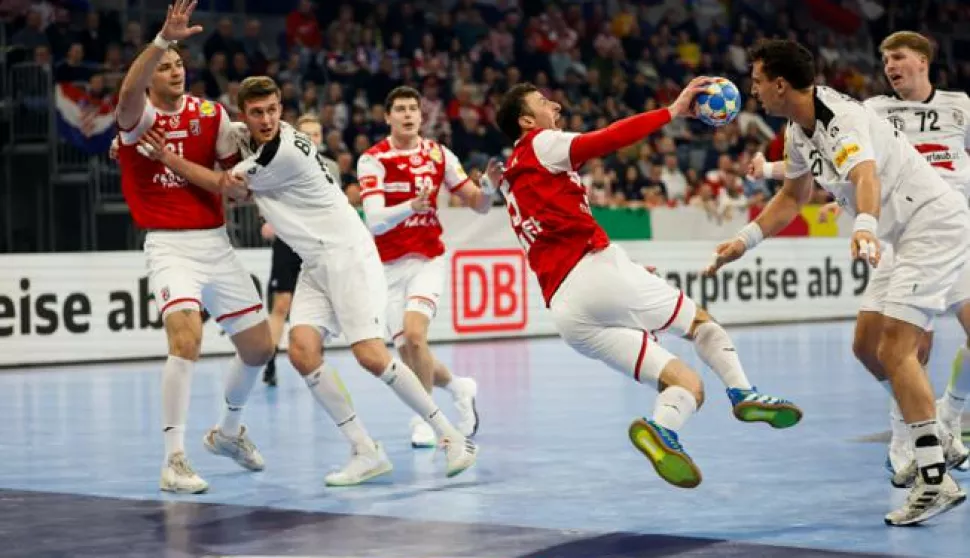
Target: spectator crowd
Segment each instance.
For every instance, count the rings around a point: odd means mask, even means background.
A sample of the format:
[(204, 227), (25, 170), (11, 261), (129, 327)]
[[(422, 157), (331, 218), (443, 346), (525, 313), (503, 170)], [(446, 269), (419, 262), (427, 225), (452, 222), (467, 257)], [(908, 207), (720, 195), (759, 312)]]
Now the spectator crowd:
[[(799, 40), (815, 51), (821, 81), (860, 99), (885, 90), (875, 43), (893, 27), (923, 30), (938, 23), (957, 25), (970, 21), (970, 6), (961, 2), (942, 2), (930, 12), (920, 3), (872, 2), (884, 9), (852, 34), (800, 16), (795, 2), (772, 2), (777, 10), (766, 17), (748, 2), (709, 0), (609, 0), (535, 3), (512, 0), (413, 2), (297, 0), (291, 12), (280, 15), (279, 34), (264, 30), (263, 17), (213, 19), (202, 38), (191, 42), (185, 54), (190, 94), (221, 102), (234, 115), (239, 112), (234, 98), (241, 80), (250, 75), (267, 74), (281, 83), (284, 119), (295, 124), (302, 115), (317, 118), (323, 129), (323, 151), (338, 162), (345, 183), (352, 184), (357, 156), (389, 132), (384, 120), (383, 98), (395, 85), (411, 85), (423, 94), (424, 135), (450, 146), (473, 176), (508, 145), (493, 123), (502, 92), (519, 81), (532, 81), (563, 107), (564, 129), (580, 132), (600, 128), (627, 115), (663, 106), (674, 100), (682, 85), (695, 75), (722, 75), (736, 82), (745, 100), (742, 112), (733, 123), (716, 130), (696, 121), (677, 121), (641, 143), (585, 165), (580, 174), (594, 206), (654, 208), (683, 205), (701, 206), (718, 219), (764, 204), (777, 185), (746, 176), (745, 169), (755, 152), (764, 151), (770, 160), (781, 158), (783, 122), (764, 115), (746, 94), (749, 89), (747, 47), (762, 37), (787, 37)], [(8, 41), (24, 60), (49, 68), (56, 82), (82, 83), (92, 103), (112, 103), (124, 70), (158, 27), (145, 29), (136, 21), (123, 22), (117, 12), (98, 13), (83, 0), (1, 1), (0, 12)], [(933, 71), (939, 88), (969, 88), (970, 65)]]

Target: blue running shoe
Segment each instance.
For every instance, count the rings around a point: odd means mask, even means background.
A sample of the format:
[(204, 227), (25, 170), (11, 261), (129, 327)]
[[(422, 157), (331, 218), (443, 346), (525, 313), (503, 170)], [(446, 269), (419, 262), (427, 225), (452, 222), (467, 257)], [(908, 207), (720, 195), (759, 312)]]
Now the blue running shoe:
[(629, 437), (634, 446), (645, 455), (653, 465), (658, 475), (670, 484), (683, 488), (693, 488), (700, 484), (702, 478), (700, 470), (685, 451), (679, 442), (676, 432), (661, 426), (652, 420), (638, 418), (629, 426)]
[(802, 417), (802, 411), (794, 404), (787, 400), (758, 393), (757, 388), (753, 386), (750, 390), (746, 390), (738, 388), (727, 388), (727, 394), (733, 406), (733, 414), (738, 420), (746, 422), (765, 422), (776, 428), (788, 428), (798, 423)]

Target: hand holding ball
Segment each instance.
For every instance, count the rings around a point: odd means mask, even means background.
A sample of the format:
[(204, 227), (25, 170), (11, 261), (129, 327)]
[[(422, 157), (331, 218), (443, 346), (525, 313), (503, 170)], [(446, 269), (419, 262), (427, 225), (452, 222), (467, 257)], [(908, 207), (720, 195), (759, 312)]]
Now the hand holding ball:
[(740, 111), (741, 105), (741, 96), (737, 87), (728, 79), (717, 77), (707, 86), (705, 91), (696, 96), (696, 107), (697, 117), (706, 124), (716, 127), (724, 126), (734, 120)]

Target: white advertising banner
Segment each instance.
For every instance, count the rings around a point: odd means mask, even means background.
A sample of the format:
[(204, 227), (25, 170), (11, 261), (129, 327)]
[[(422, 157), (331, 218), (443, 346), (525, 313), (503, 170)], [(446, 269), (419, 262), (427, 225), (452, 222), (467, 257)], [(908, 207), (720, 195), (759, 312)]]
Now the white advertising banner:
[[(0, 366), (115, 360), (164, 356), (167, 342), (147, 278), (143, 256), (139, 251), (68, 254), (0, 255)], [(714, 241), (643, 241), (619, 242), (636, 262), (656, 266), (662, 275), (708, 309), (724, 324), (738, 324), (843, 318), (854, 316), (870, 271), (862, 262), (851, 263), (845, 238), (768, 239), (744, 259), (728, 267), (715, 278), (702, 277), (700, 271), (710, 262)], [(526, 257), (516, 243), (503, 210), (481, 217), (466, 211), (444, 212), (442, 218), (449, 248), (446, 285), (430, 333), (431, 341), (545, 335), (556, 333), (534, 277), (528, 270)], [(245, 264), (263, 291), (271, 268), (269, 249), (239, 250)], [(206, 321), (202, 351), (207, 355), (231, 353), (232, 345), (211, 319)]]

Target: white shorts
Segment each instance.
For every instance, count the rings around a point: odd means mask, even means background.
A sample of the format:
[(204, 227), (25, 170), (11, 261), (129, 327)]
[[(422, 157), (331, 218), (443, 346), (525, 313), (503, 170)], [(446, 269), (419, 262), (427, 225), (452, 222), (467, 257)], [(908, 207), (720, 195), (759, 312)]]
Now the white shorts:
[(147, 233), (144, 246), (150, 280), (156, 302), (163, 318), (174, 311), (188, 309), (197, 310), (204, 308), (230, 337), (267, 319), (254, 280), (233, 249), (224, 227), (214, 229), (183, 231), (151, 231)]
[(680, 336), (688, 331), (696, 315), (696, 305), (684, 293), (632, 261), (623, 249), (614, 244), (603, 250), (588, 254), (580, 260), (560, 286), (550, 302), (550, 308), (557, 331), (566, 342), (579, 353), (604, 362), (613, 368), (630, 374), (640, 381), (640, 367), (648, 339), (656, 333), (669, 329)]
[(907, 224), (895, 246), (884, 245), (882, 257), (878, 266), (873, 271), (861, 302), (860, 311), (877, 312), (915, 325), (926, 330), (931, 330), (934, 317), (970, 299), (970, 266), (965, 265), (970, 247), (970, 214), (960, 194), (954, 192), (929, 203), (918, 210)]
[(413, 311), (423, 314), (430, 320), (435, 317), (441, 293), (444, 287), (446, 264), (444, 255), (430, 260), (420, 257), (405, 257), (384, 265), (385, 274), (388, 288), (387, 322), (388, 334), (398, 348), (403, 344), (403, 331), (404, 313)]
[(376, 246), (360, 248), (340, 254), (330, 254), (313, 263), (305, 261), (296, 284), (290, 311), (290, 328), (305, 324), (317, 328), (326, 339), (341, 336), (351, 345), (364, 340), (384, 338), (387, 290), (383, 267), (377, 254)]

